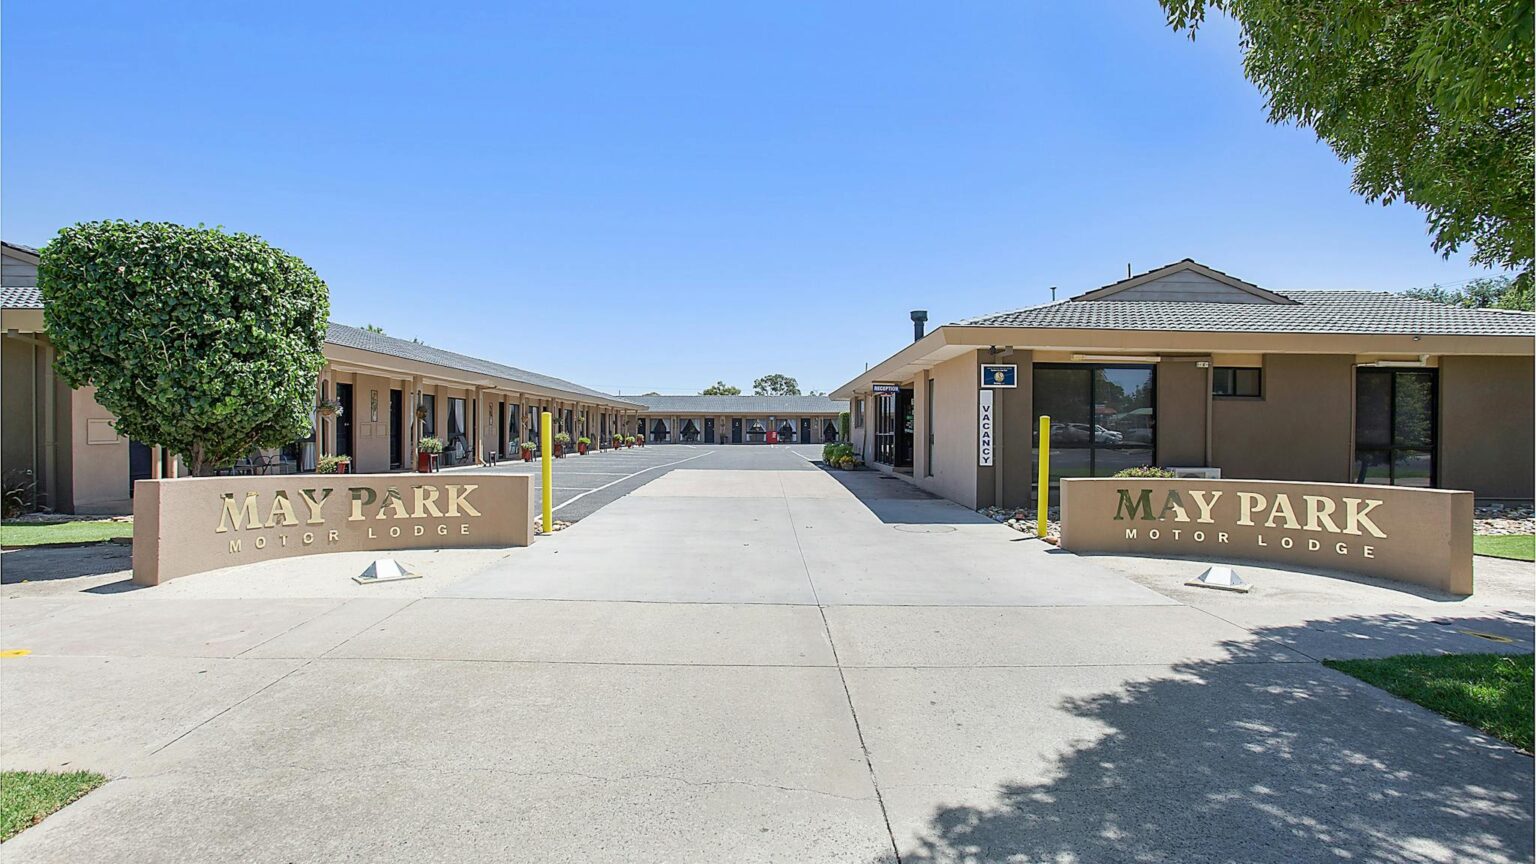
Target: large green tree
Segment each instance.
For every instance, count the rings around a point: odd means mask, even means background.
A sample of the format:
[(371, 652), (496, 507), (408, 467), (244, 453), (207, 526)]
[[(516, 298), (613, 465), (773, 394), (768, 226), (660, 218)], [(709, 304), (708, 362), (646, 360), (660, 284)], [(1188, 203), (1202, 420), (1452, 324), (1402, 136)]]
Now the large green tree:
[(739, 387), (725, 384), (723, 381), (719, 381), (701, 391), (700, 395), (734, 396), (741, 395), (741, 391)]
[(1519, 286), (1529, 286), (1532, 276), (1536, 190), (1533, 148), (1533, 6), (1530, 0), (1160, 0), (1172, 27), (1194, 34), (1211, 10), (1229, 14), (1241, 27), (1245, 74), (1267, 97), (1270, 122), (1307, 126), (1353, 166), (1353, 189), (1373, 202), (1407, 201), (1427, 213), (1432, 247), (1443, 256), (1469, 246), (1473, 263), (1516, 271)]
[(230, 465), (254, 448), (276, 447), (308, 434), (329, 311), (327, 287), (306, 263), (253, 236), (165, 223), (102, 221), (65, 228), (42, 250), (38, 272), (47, 330), (57, 352), (56, 370), (73, 386), (94, 385), (98, 403), (115, 414), (118, 433), (180, 454), (196, 476)]
[(1436, 285), (1431, 287), (1414, 289), (1404, 292), (1405, 296), (1465, 308), (1490, 308), (1529, 311), (1533, 311), (1533, 296), (1529, 282), (1524, 283), (1523, 290), (1507, 275), (1470, 280), (1460, 288), (1447, 288)]
[(756, 379), (753, 384), (754, 395), (765, 396), (777, 396), (800, 395), (799, 385), (796, 379), (782, 374), (775, 373)]

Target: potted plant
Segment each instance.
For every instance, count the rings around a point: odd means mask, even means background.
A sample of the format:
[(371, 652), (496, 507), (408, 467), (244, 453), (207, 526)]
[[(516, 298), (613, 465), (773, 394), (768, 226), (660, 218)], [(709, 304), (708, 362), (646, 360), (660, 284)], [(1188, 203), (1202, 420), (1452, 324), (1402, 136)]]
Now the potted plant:
[(349, 474), (350, 456), (326, 455), (320, 457), (317, 461), (316, 472), (322, 474)]
[(555, 458), (563, 458), (565, 446), (569, 444), (571, 440), (570, 434), (563, 432), (559, 432), (554, 435), (553, 441)]
[(342, 405), (337, 400), (323, 399), (317, 403), (316, 412), (319, 416), (326, 418), (342, 415), (343, 411)]
[(530, 462), (533, 460), (535, 449), (535, 443), (531, 441), (525, 441), (520, 443), (520, 449), (523, 461)]
[(577, 439), (577, 447), (578, 455), (585, 455), (592, 442), (590, 438), (584, 436)]
[(624, 441), (626, 447), (632, 449), (636, 444), (636, 436), (632, 435), (626, 435)]
[(614, 435), (612, 441), (612, 449), (619, 449), (623, 446), (624, 440), (624, 436), (620, 435)]
[(436, 458), (444, 450), (444, 445), (441, 439), (431, 436), (425, 436), (418, 443), (418, 451), (417, 470), (421, 473), (429, 473), (434, 470)]

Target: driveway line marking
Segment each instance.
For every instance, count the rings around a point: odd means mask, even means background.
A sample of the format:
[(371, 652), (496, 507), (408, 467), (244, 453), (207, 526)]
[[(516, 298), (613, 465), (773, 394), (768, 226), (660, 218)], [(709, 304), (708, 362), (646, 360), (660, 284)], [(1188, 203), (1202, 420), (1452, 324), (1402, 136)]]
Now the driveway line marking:
[(553, 507), (551, 512), (556, 511), (596, 491), (600, 491), (644, 473), (658, 469), (691, 461), (710, 455), (712, 451), (707, 452), (684, 459), (649, 467), (635, 472), (590, 490), (585, 491), (562, 503)]

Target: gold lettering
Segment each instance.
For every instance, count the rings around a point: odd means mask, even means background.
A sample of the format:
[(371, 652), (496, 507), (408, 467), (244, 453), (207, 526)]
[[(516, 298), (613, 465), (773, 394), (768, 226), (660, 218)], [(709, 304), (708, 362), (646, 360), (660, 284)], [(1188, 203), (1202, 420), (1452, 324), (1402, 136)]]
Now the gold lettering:
[(1318, 540), (1309, 538), (1307, 542), (1309, 551), (1316, 551), (1320, 550), (1320, 543)]
[(1237, 491), (1240, 509), (1239, 518), (1236, 524), (1244, 526), (1250, 526), (1254, 524), (1251, 517), (1254, 512), (1264, 510), (1267, 504), (1267, 498), (1259, 493)]
[(1288, 496), (1284, 493), (1278, 493), (1275, 498), (1274, 504), (1269, 517), (1265, 523), (1265, 527), (1275, 527), (1275, 521), (1277, 517), (1283, 518), (1286, 528), (1293, 529), (1300, 529), (1300, 524), (1295, 515), (1294, 510)]
[[(1383, 500), (1369, 499), (1343, 498), (1346, 508), (1346, 524), (1342, 533), (1358, 536), (1362, 533), (1360, 529), (1362, 525), (1376, 538), (1385, 540), (1386, 536), (1371, 519), (1367, 518), (1367, 514), (1382, 504)], [(1368, 505), (1362, 508), (1361, 504)]]
[(468, 535), (470, 532), (468, 523), (462, 523), (460, 527), (460, 531), (461, 535)]
[(328, 532), (328, 542), (333, 543), (339, 542), (339, 530), (335, 529), (330, 529)]
[(1218, 543), (1229, 543), (1229, 534), (1226, 532), (1218, 532)]
[(1374, 558), (1374, 547), (1368, 545), (1362, 547), (1362, 553), (1364, 558)]
[(269, 528), (276, 527), (279, 523), (279, 517), (281, 517), (281, 524), (285, 527), (296, 526), (298, 522), (286, 490), (277, 490), (274, 494), (273, 502), (269, 512), (269, 517), (265, 524)]
[(233, 554), (241, 552), (241, 546), (242, 542), (240, 538), (234, 538), (229, 541), (229, 552)]
[[(307, 523), (313, 525), (323, 524), (323, 519), (321, 513), (322, 506), (333, 490), (329, 488), (317, 489), (300, 489), (300, 495), (308, 510), (309, 516)], [(316, 497), (317, 492), (321, 493)]]
[(363, 512), (364, 507), (371, 505), (377, 500), (377, 494), (369, 487), (349, 487), (349, 492), (351, 499), (351, 514), (348, 521), (356, 521), (364, 519)]
[(447, 525), (437, 525), (437, 533), (441, 536), (447, 536)]
[(1338, 542), (1335, 547), (1336, 554), (1343, 555), (1348, 555), (1348, 548), (1346, 544), (1342, 542)]
[(423, 536), (425, 532), (425, 526), (421, 525), (415, 525), (413, 529), (413, 534), (418, 537)]
[(390, 537), (395, 538), (399, 537), (401, 532), (400, 526), (391, 526), (389, 530)]
[(1305, 530), (1312, 531), (1325, 530), (1329, 533), (1340, 533), (1340, 530), (1331, 517), (1337, 506), (1332, 499), (1319, 496), (1303, 495), (1306, 506), (1307, 522)]
[(1150, 500), (1151, 489), (1142, 489), (1134, 501), (1130, 497), (1129, 490), (1125, 489), (1117, 490), (1119, 498), (1114, 520), (1119, 521), (1127, 519), (1134, 520), (1138, 518), (1137, 513), (1141, 512), (1140, 519), (1148, 521), (1157, 519), (1152, 513), (1152, 508)]
[[(390, 486), (387, 491), (385, 500), (374, 519), (383, 519), (387, 518), (402, 519), (411, 518), (397, 487)], [(386, 511), (392, 511), (392, 515), (386, 517)]]
[(256, 536), (254, 544), (256, 549), (261, 549), (265, 548), (267, 542), (267, 538), (263, 536)]
[[(1196, 490), (1190, 492), (1199, 510), (1198, 523), (1209, 524), (1215, 522), (1211, 516), (1212, 509), (1223, 493), (1219, 491), (1208, 492)], [(1205, 498), (1206, 493), (1210, 495), (1209, 502)]]
[(1125, 538), (1123, 539), (1132, 540), (1137, 539), (1138, 528), (1125, 528)]
[(414, 517), (422, 518), (429, 513), (434, 517), (439, 517), (443, 515), (435, 503), (439, 496), (439, 490), (434, 486), (415, 485), (414, 490)]
[(261, 522), (257, 510), (257, 492), (246, 492), (242, 506), (237, 506), (234, 501), (234, 493), (226, 493), (222, 495), (222, 512), (219, 526), (215, 533), (225, 533), (231, 529), (238, 530), (248, 528), (261, 527)]
[(1182, 500), (1176, 490), (1170, 490), (1167, 494), (1164, 506), (1158, 517), (1159, 521), (1165, 520), (1171, 510), (1174, 514), (1174, 522), (1186, 522), (1190, 521), (1186, 511), (1182, 504)]
[(311, 545), (314, 541), (315, 537), (313, 532), (305, 532), (302, 536), (302, 541), (303, 545)]
[(458, 516), (463, 515), (477, 517), (482, 514), (467, 501), (469, 493), (478, 488), (478, 484), (468, 484), (461, 486), (451, 484), (447, 486), (448, 492), (448, 507), (447, 516)]

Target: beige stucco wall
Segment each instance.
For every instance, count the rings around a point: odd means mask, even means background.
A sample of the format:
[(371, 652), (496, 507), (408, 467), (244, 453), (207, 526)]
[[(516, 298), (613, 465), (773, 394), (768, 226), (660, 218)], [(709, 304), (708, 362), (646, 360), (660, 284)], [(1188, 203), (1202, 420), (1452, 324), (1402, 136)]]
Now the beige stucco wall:
[[(1212, 402), (1212, 465), (1222, 468), (1223, 478), (1348, 482), (1352, 460), (1354, 355), (1274, 355), (1265, 357), (1263, 399), (1217, 399)], [(1159, 416), (1159, 438), (1163, 437), (1163, 418)]]
[(75, 513), (129, 513), (132, 509), (129, 484), (129, 440), (112, 430), (113, 415), (94, 401), (94, 387), (84, 387), (69, 393), (70, 414), (69, 427), (71, 508)]
[(1439, 476), (1441, 488), (1471, 490), (1480, 497), (1528, 499), (1533, 498), (1533, 454), (1536, 450), (1536, 411), (1533, 407), (1533, 358), (1447, 357), (1440, 359), (1439, 384), (1440, 417)]
[(1212, 403), (1208, 395), (1210, 387), (1209, 369), (1196, 365), (1202, 361), (1209, 362), (1210, 357), (1166, 357), (1156, 366), (1156, 464), (1162, 466), (1192, 467), (1205, 465), (1206, 456), (1207, 407)]
[[(960, 356), (939, 364), (929, 371), (934, 383), (933, 462), (930, 476), (925, 461), (926, 386), (914, 381), (914, 462), (913, 479), (919, 487), (969, 507), (977, 506), (977, 371), (975, 354)], [(866, 414), (866, 426), (872, 426), (873, 414)], [(873, 453), (873, 439), (871, 434), (868, 453)]]
[(2, 336), (0, 340), (0, 472), (6, 474), (31, 472), (34, 479), (38, 478), (40, 469), (37, 450), (39, 440), (34, 407), (37, 395), (36, 390), (40, 369), (36, 353), (38, 348), (25, 337)]

